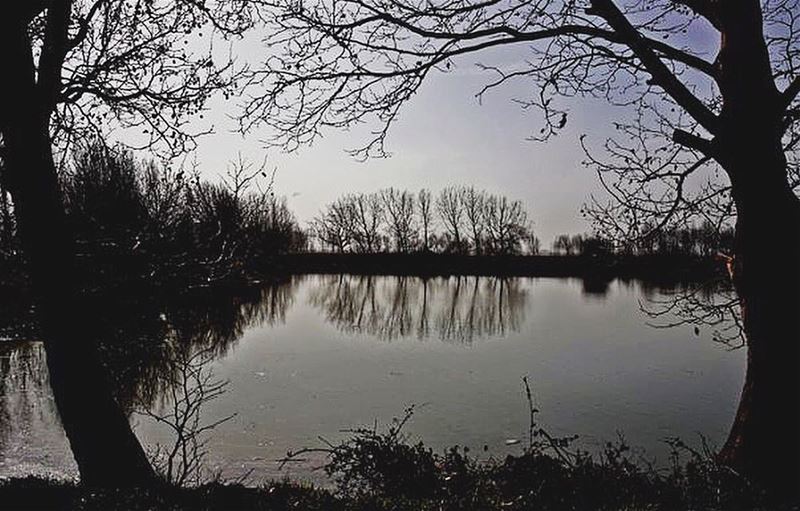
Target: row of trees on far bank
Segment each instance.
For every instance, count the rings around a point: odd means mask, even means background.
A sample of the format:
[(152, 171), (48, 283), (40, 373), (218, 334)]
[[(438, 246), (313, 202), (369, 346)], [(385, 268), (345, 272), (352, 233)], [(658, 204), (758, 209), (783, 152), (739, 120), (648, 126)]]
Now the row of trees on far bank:
[(466, 254), (536, 254), (539, 250), (539, 241), (533, 233), (525, 207), (521, 202), (466, 186), (449, 186), (434, 195), (428, 188), (416, 192), (387, 188), (376, 192), (348, 194), (327, 205), (311, 223), (310, 233), (321, 250), (362, 253), (395, 252), (405, 253), (418, 251)]
[(561, 234), (554, 239), (552, 246), (552, 253), (562, 255), (598, 255), (615, 253), (620, 254), (649, 255), (675, 255), (714, 256), (719, 253), (732, 254), (734, 244), (734, 229), (728, 226), (719, 226), (706, 222), (698, 225), (665, 227), (657, 229), (646, 226), (643, 230), (646, 234), (623, 245), (616, 245), (606, 238), (595, 235), (579, 234), (575, 235)]
[[(416, 193), (390, 187), (373, 193), (348, 194), (327, 205), (303, 231), (284, 199), (274, 196), (264, 168), (239, 160), (231, 163), (224, 178), (216, 185), (203, 180), (195, 173), (172, 169), (150, 161), (135, 160), (132, 155), (97, 143), (77, 153), (69, 167), (60, 174), (69, 223), (75, 233), (80, 254), (88, 256), (129, 251), (148, 256), (150, 270), (170, 267), (169, 262), (192, 263), (220, 274), (257, 265), (270, 255), (316, 249), (325, 251), (363, 253), (396, 252), (430, 252), (483, 255), (538, 254), (542, 250), (522, 203), (470, 187), (449, 186), (435, 195), (426, 188)], [(709, 256), (733, 252), (733, 228), (706, 223), (693, 226), (642, 229), (646, 234), (622, 246), (594, 234), (560, 234), (552, 241), (550, 253), (558, 255), (660, 254)], [(0, 195), (0, 259), (9, 260), (17, 251), (13, 210), (5, 193)]]

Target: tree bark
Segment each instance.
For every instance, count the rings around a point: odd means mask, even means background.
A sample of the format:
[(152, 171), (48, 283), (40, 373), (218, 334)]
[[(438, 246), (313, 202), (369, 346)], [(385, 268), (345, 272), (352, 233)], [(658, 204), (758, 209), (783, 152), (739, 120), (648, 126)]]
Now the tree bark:
[(788, 184), (785, 159), (776, 122), (755, 123), (762, 128), (733, 128), (722, 138), (723, 164), (731, 177), (733, 197), (737, 210), (734, 262), (731, 269), (733, 282), (740, 301), (743, 327), (747, 341), (747, 370), (738, 410), (728, 439), (719, 457), (723, 462), (779, 495), (800, 496), (800, 201)]
[(727, 441), (720, 454), (722, 461), (769, 489), (782, 494), (797, 496), (800, 488), (800, 202), (788, 188), (784, 193), (762, 198), (755, 210), (740, 206), (738, 213), (735, 256), (732, 275), (741, 305), (743, 324), (747, 340), (747, 370), (738, 410)]
[(125, 487), (146, 485), (155, 481), (155, 476), (142, 448), (132, 431), (127, 418), (112, 396), (111, 387), (90, 333), (92, 319), (88, 311), (81, 309), (77, 302), (72, 241), (66, 224), (49, 135), (49, 110), (37, 94), (32, 52), (25, 26), (4, 21), (0, 25), (0, 46), (4, 50), (5, 92), (0, 98), (0, 128), (3, 137), (4, 155), (3, 178), (12, 196), (21, 240), (36, 301), (36, 313), (45, 346), (51, 386), (62, 423), (80, 471), (82, 483), (91, 486)]
[(787, 182), (787, 163), (782, 144), (784, 105), (773, 78), (768, 49), (764, 38), (761, 6), (759, 0), (720, 0), (715, 6), (722, 38), (716, 63), (723, 101), (718, 132), (711, 145), (712, 154), (729, 175), (737, 215), (734, 260), (731, 273), (741, 307), (743, 326), (747, 341), (747, 370), (738, 410), (729, 437), (720, 454), (720, 460), (779, 495), (798, 496), (800, 485), (800, 202)]

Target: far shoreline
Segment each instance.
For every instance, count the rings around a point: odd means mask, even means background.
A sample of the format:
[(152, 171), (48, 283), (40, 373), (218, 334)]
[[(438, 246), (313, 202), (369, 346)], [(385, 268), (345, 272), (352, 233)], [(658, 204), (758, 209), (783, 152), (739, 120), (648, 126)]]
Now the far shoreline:
[(264, 273), (273, 275), (322, 274), (342, 274), (432, 277), (437, 276), (553, 277), (567, 278), (571, 277), (591, 280), (638, 279), (655, 282), (704, 282), (724, 276), (724, 266), (714, 257), (689, 255), (469, 255), (416, 252), (412, 253), (376, 253), (372, 254), (307, 252), (277, 255), (264, 265)]

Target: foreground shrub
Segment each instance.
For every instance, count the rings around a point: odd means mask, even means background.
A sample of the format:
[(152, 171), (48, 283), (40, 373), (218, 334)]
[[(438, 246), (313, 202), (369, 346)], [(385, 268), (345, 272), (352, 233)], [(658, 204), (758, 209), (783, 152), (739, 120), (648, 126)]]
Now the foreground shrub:
[(467, 447), (453, 447), (440, 454), (409, 438), (402, 430), (413, 415), (413, 408), (408, 409), (403, 417), (395, 420), (383, 431), (376, 427), (351, 430), (350, 436), (339, 444), (290, 453), (290, 458), (312, 451), (327, 453), (328, 461), (324, 469), (335, 485), (334, 495), (354, 509), (403, 510), (736, 510), (798, 509), (788, 503), (777, 502), (731, 470), (718, 464), (708, 449), (695, 450), (678, 440), (671, 440), (672, 462), (669, 467), (657, 468), (635, 458), (623, 439), (608, 443), (600, 453), (592, 454), (572, 447), (577, 437), (555, 438), (535, 423), (536, 410), (531, 407), (531, 426), (528, 443), (519, 454), (479, 461)]

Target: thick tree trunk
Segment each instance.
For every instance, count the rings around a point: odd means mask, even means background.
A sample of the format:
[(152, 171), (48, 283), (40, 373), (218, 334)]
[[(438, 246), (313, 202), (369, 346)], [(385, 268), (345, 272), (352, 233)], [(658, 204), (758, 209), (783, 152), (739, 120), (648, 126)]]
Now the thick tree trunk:
[(21, 239), (36, 300), (36, 311), (45, 345), (51, 385), (62, 423), (80, 471), (82, 483), (93, 486), (139, 486), (155, 482), (154, 473), (123, 412), (112, 396), (110, 385), (91, 335), (91, 315), (76, 303), (76, 289), (71, 238), (66, 225), (49, 136), (49, 115), (35, 89), (30, 46), (24, 28), (2, 23), (0, 27), (0, 46), (4, 50), (5, 92), (0, 98), (0, 127), (3, 136), (4, 180), (12, 196)]
[(739, 213), (737, 224), (737, 248), (734, 267), (734, 282), (741, 301), (743, 320), (748, 344), (747, 371), (738, 411), (729, 437), (721, 454), (722, 460), (748, 476), (769, 487), (781, 491), (797, 491), (800, 487), (800, 239), (800, 202), (793, 196), (763, 203), (761, 214)]
[(747, 371), (738, 411), (728, 439), (720, 455), (721, 460), (755, 481), (780, 494), (797, 496), (800, 489), (800, 203), (788, 184), (786, 159), (782, 145), (785, 106), (773, 78), (768, 49), (764, 36), (760, 0), (722, 0), (714, 4), (722, 35), (717, 61), (718, 81), (723, 100), (719, 128), (712, 144), (713, 155), (729, 174), (737, 214), (736, 243), (732, 276), (740, 300), (748, 353)]
[(780, 494), (800, 496), (800, 202), (783, 180), (770, 180), (769, 160), (781, 162), (780, 158), (763, 158), (768, 167), (753, 167), (749, 175), (757, 178), (734, 182), (737, 207), (736, 245), (732, 276), (741, 304), (743, 324), (747, 340), (747, 371), (738, 411), (728, 439), (720, 455), (721, 460), (755, 481)]

